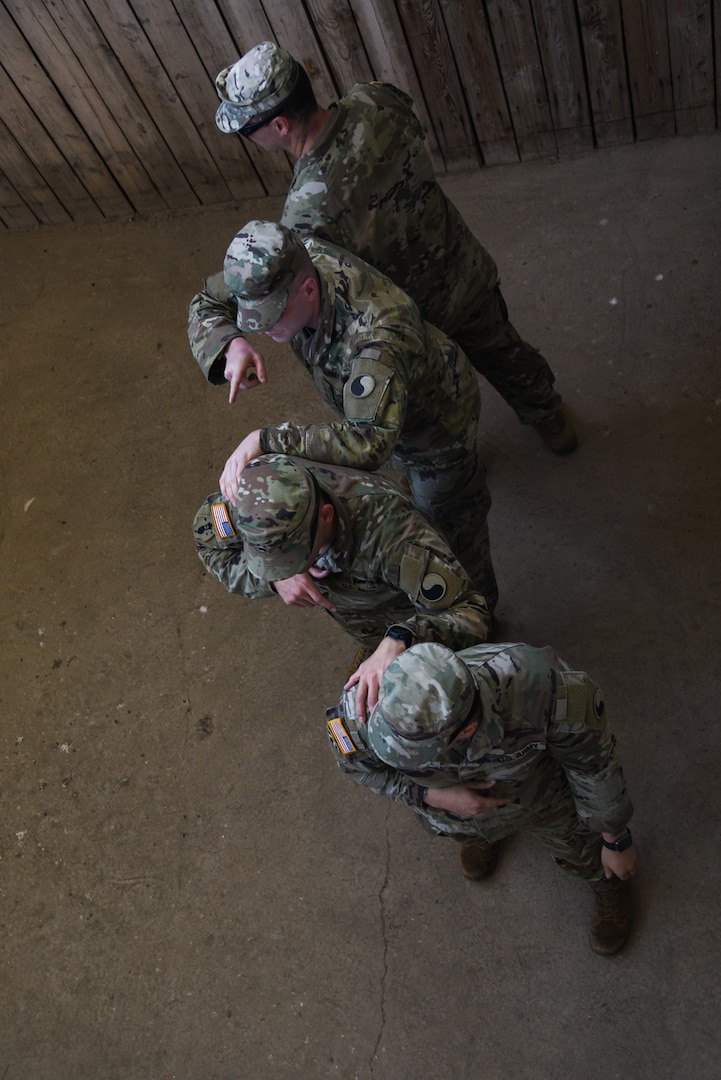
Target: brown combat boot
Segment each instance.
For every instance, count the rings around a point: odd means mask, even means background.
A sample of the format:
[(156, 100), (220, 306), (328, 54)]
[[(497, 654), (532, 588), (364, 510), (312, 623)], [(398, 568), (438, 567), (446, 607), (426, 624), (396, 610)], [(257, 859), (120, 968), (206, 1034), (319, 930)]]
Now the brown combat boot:
[(623, 881), (616, 877), (590, 883), (595, 895), (595, 902), (590, 931), (590, 944), (593, 951), (602, 955), (612, 955), (622, 948), (628, 937), (632, 920), (631, 897), (631, 881)]
[(538, 422), (533, 425), (541, 438), (552, 452), (559, 455), (569, 454), (578, 447), (577, 435), (570, 421), (561, 408), (556, 413), (544, 420)]
[(471, 880), (480, 881), (489, 876), (493, 870), (497, 861), (498, 853), (498, 845), (481, 839), (462, 843), (460, 854), (460, 865), (463, 876)]

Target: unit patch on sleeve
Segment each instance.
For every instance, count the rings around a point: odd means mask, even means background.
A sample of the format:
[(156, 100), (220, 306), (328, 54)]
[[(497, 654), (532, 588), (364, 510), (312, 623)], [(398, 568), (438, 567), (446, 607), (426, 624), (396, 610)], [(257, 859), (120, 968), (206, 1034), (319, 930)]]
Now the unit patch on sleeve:
[(427, 573), (421, 582), (420, 595), (429, 603), (437, 602), (443, 599), (447, 592), (447, 585), (445, 580), (442, 575), (435, 573)]
[(408, 544), (401, 561), (399, 582), (402, 589), (410, 596), (412, 600), (427, 609), (444, 609), (453, 604), (461, 589), (461, 579), (450, 566), (418, 546)]
[(351, 369), (350, 376), (343, 389), (343, 410), (347, 419), (370, 421), (375, 419), (394, 372), (391, 368), (374, 358), (379, 352), (373, 349), (373, 355), (361, 354), (354, 362)]

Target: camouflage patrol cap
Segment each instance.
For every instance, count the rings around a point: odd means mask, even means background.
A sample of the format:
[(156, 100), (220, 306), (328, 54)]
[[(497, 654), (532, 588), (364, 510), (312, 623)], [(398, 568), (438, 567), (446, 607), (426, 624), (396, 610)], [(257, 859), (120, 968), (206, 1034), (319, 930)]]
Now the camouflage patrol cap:
[(236, 235), (227, 249), (224, 264), (224, 277), (226, 284), (237, 300), (237, 324), (243, 330), (261, 332), (270, 328), (280, 319), (286, 307), (291, 283), (300, 269), (308, 263), (309, 257), (299, 236), (279, 223), (255, 220), (248, 223)]
[(399, 770), (411, 770), (442, 759), (450, 742), (470, 719), (477, 686), (467, 665), (449, 647), (433, 642), (415, 644), (391, 662), (384, 672), (380, 686), (377, 704), (369, 717), (367, 725), (367, 740), (370, 747), (381, 760)]
[(216, 124), (223, 133), (243, 133), (245, 128), (260, 126), (273, 118), (296, 86), (301, 68), (297, 61), (287, 52), (273, 43), (266, 41), (253, 48), (234, 64), (219, 73), (215, 81), (216, 89), (221, 101), (216, 113)]
[(230, 510), (233, 523), (244, 540), (244, 547), (248, 568), (258, 577), (268, 581), (283, 580), (293, 576), (306, 568), (312, 552), (319, 499), (318, 489), (311, 474), (298, 462), (286, 456), (274, 454), (251, 460), (242, 471), (235, 506)]

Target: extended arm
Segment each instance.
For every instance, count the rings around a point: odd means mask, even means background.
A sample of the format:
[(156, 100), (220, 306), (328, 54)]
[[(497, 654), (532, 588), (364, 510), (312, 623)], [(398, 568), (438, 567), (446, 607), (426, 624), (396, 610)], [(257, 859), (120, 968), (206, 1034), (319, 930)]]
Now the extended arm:
[(298, 456), (322, 462), (373, 471), (386, 463), (394, 449), (405, 422), (407, 407), (407, 387), (398, 346), (384, 344), (383, 348), (369, 349), (365, 345), (344, 375), (332, 376), (324, 372), (318, 358), (310, 366), (316, 384), (325, 398), (343, 417), (338, 421), (320, 424), (302, 425), (289, 421), (260, 429), (260, 442), (264, 453), (275, 452)]
[(267, 376), (263, 356), (241, 334), (235, 322), (236, 307), (234, 299), (224, 282), (222, 273), (206, 279), (204, 290), (198, 293), (191, 302), (189, 311), (188, 336), (192, 353), (209, 382), (219, 386), (224, 380), (230, 383), (229, 400), (231, 404), (235, 401), (239, 389), (252, 388), (267, 381)]

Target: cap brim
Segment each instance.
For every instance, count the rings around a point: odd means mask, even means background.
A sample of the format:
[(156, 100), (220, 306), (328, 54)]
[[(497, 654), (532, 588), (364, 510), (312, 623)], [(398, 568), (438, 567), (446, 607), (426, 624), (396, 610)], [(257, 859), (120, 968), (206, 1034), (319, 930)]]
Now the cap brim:
[(365, 737), (368, 745), (378, 758), (399, 770), (412, 772), (439, 761), (443, 754), (443, 749), (438, 740), (427, 742), (406, 740), (399, 736), (386, 720), (381, 708), (377, 704), (370, 715), (366, 726)]
[(279, 321), (283, 314), (287, 305), (289, 291), (287, 287), (282, 287), (274, 291), (271, 295), (260, 300), (239, 297), (234, 293), (237, 304), (236, 322), (239, 328), (246, 331), (262, 332), (269, 329)]
[(222, 102), (216, 112), (215, 121), (218, 128), (224, 133), (241, 133), (242, 129), (250, 123), (251, 119), (247, 116), (237, 107), (229, 103)]
[(306, 554), (296, 548), (280, 554), (270, 555), (266, 552), (261, 552), (246, 543), (244, 551), (248, 568), (257, 577), (266, 581), (274, 581), (285, 580), (300, 573), (306, 569), (310, 556), (310, 533), (308, 539), (309, 546)]

